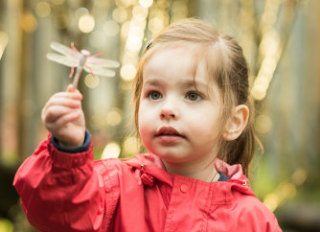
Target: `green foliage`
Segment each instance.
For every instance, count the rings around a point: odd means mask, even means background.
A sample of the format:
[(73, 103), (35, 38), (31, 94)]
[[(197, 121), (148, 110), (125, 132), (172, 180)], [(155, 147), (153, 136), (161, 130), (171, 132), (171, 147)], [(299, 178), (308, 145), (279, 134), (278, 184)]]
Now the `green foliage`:
[(7, 219), (1, 218), (0, 219), (0, 232), (11, 232), (15, 231), (13, 229), (13, 225), (11, 221)]
[(251, 186), (253, 190), (259, 199), (263, 199), (267, 194), (271, 192), (276, 188), (280, 181), (276, 181), (272, 175), (269, 174), (272, 173), (272, 168), (269, 163), (268, 164), (266, 157), (268, 156), (265, 154), (262, 156), (260, 156), (256, 158), (253, 162), (253, 169), (251, 175), (252, 176), (251, 181)]

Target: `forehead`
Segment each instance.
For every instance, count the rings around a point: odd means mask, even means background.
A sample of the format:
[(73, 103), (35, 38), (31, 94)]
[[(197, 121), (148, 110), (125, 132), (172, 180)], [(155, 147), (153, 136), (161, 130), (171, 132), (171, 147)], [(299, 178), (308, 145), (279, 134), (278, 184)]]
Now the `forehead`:
[(205, 63), (203, 59), (201, 60), (195, 49), (182, 47), (168, 47), (166, 48), (158, 49), (152, 52), (149, 56), (143, 68), (143, 81), (145, 84), (146, 80), (157, 78), (163, 79), (178, 80), (191, 80), (196, 81), (207, 82), (207, 76), (206, 67)]

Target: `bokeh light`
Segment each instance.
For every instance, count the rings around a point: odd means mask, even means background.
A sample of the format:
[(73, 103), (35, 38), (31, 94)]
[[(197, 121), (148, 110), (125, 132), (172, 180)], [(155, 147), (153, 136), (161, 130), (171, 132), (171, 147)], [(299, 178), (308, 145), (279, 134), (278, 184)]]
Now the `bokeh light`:
[(130, 26), (130, 21), (127, 21), (123, 23), (121, 28), (121, 32), (119, 33), (121, 33), (121, 37), (123, 40), (127, 38)]
[(21, 17), (20, 20), (20, 25), (22, 29), (26, 32), (30, 33), (35, 31), (38, 25), (37, 20), (34, 15), (30, 12), (24, 12)]
[(41, 17), (47, 17), (49, 16), (51, 12), (51, 8), (49, 4), (49, 3), (42, 1), (41, 1), (37, 3), (35, 10), (38, 16)]
[(131, 36), (129, 36), (126, 43), (126, 47), (129, 51), (138, 52), (140, 49), (142, 45), (142, 41), (141, 37), (133, 35)]
[(256, 117), (256, 122), (255, 127), (258, 133), (259, 132), (261, 134), (265, 134), (271, 130), (272, 126), (272, 122), (269, 116), (267, 115), (261, 114)]
[(269, 193), (271, 194), (267, 194), (263, 202), (266, 206), (267, 208), (273, 212), (275, 211), (275, 210), (278, 206), (280, 202), (280, 201), (279, 197), (275, 194), (273, 193)]
[(107, 125), (112, 126), (116, 126), (121, 122), (122, 118), (121, 114), (119, 109), (115, 108), (111, 110), (107, 113), (106, 120)]
[(137, 154), (139, 151), (139, 146), (137, 137), (131, 136), (129, 137), (128, 137), (124, 140), (123, 145), (123, 153), (127, 155)]
[(292, 181), (295, 185), (299, 186), (303, 184), (306, 181), (307, 177), (307, 173), (305, 169), (299, 168), (296, 170), (295, 171), (292, 176)]
[(5, 32), (1, 31), (0, 32), (0, 61), (1, 59), (3, 54), (8, 42), (8, 36)]
[(253, 85), (251, 92), (254, 99), (259, 100), (263, 100), (265, 97), (271, 81), (273, 77), (280, 57), (281, 51), (279, 48), (280, 44), (279, 34), (274, 29), (265, 33), (265, 35), (260, 43), (259, 50), (263, 59), (261, 63), (261, 66), (258, 73)]
[(112, 18), (116, 21), (120, 23), (122, 23), (127, 20), (128, 15), (126, 9), (120, 7), (115, 9), (114, 9), (112, 13)]
[(140, 5), (145, 8), (148, 8), (152, 6), (153, 2), (153, 0), (139, 0)]
[(134, 64), (136, 64), (138, 62), (138, 58), (136, 54), (136, 53), (131, 52), (129, 51), (125, 51), (127, 52), (123, 55), (122, 59), (122, 63), (125, 64), (129, 63)]
[(150, 19), (148, 26), (148, 28), (152, 33), (156, 34), (160, 32), (164, 27), (164, 23), (162, 19), (159, 17), (152, 17), (154, 18)]
[(93, 16), (88, 14), (86, 15), (82, 15), (79, 19), (78, 26), (81, 32), (85, 33), (89, 33), (94, 30), (95, 25), (95, 21)]
[(14, 231), (14, 227), (12, 222), (9, 220), (4, 218), (0, 218), (0, 232), (12, 232)]
[(100, 79), (99, 77), (95, 75), (95, 76), (91, 74), (89, 74), (85, 76), (84, 81), (86, 86), (90, 88), (95, 88), (99, 85)]
[(261, 100), (265, 98), (266, 94), (266, 90), (265, 85), (259, 84), (257, 81), (254, 86), (254, 88), (252, 88), (251, 93), (254, 99), (259, 100)]
[(174, 1), (172, 5), (172, 21), (175, 21), (184, 18), (188, 16), (188, 8), (184, 1), (180, 1), (182, 0), (178, 1)]
[(133, 25), (131, 25), (129, 31), (129, 37), (136, 37), (140, 40), (142, 40), (144, 33), (144, 32), (141, 27)]
[(291, 183), (286, 183), (281, 186), (281, 191), (280, 189), (281, 193), (282, 199), (291, 199), (296, 195), (297, 191), (295, 185)]
[(130, 81), (133, 80), (136, 74), (136, 69), (134, 65), (132, 64), (127, 64), (123, 65), (120, 71), (120, 75), (122, 79), (126, 81)]
[(132, 13), (133, 17), (141, 17), (146, 18), (148, 14), (148, 9), (144, 8), (139, 5), (135, 6), (132, 10)]
[(75, 12), (75, 17), (78, 18), (79, 18), (84, 15), (89, 15), (90, 14), (88, 9), (84, 7), (80, 7), (82, 8), (78, 8)]
[(101, 156), (102, 159), (114, 158), (118, 158), (120, 154), (121, 150), (119, 144), (115, 142), (111, 142), (107, 144), (104, 149)]

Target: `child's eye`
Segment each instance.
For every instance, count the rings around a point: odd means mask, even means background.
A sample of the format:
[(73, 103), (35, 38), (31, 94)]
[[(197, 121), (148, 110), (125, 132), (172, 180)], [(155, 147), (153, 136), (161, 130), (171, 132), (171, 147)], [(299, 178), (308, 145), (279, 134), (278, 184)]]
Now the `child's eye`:
[(193, 91), (189, 91), (188, 93), (187, 91), (186, 98), (187, 100), (194, 101), (198, 101), (202, 99), (202, 98), (201, 94), (198, 93)]
[(156, 91), (150, 91), (147, 95), (148, 98), (152, 100), (158, 100), (162, 98), (162, 96), (160, 92)]

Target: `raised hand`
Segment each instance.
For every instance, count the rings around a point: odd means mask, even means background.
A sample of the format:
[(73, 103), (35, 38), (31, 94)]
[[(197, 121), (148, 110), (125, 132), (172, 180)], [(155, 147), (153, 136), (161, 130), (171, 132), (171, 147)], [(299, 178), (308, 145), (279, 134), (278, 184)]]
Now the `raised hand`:
[(81, 105), (82, 97), (81, 93), (70, 85), (69, 85), (66, 92), (59, 92), (53, 95), (48, 101), (44, 107), (42, 111), (41, 117), (43, 122), (45, 126), (52, 135), (58, 140), (60, 145), (64, 147), (70, 148), (79, 146), (83, 144), (85, 133), (85, 123), (84, 116)]

